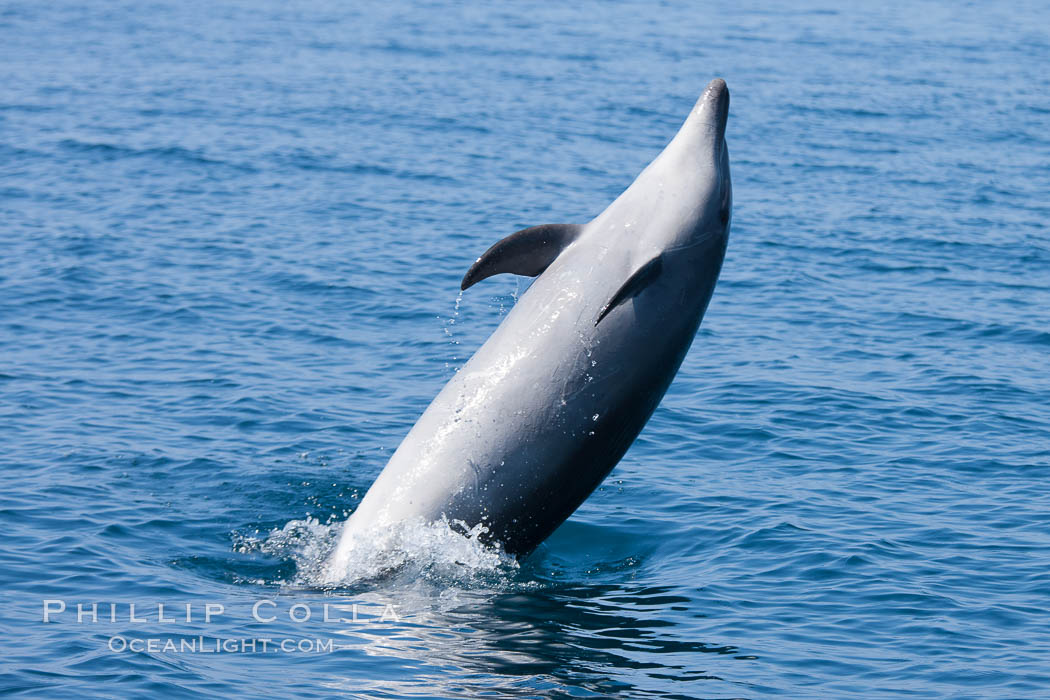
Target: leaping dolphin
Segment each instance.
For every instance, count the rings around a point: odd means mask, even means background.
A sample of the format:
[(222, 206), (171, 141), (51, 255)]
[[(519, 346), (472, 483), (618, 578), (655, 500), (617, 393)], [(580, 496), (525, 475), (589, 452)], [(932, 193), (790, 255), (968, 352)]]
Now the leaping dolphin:
[(486, 539), (517, 555), (527, 555), (568, 518), (616, 465), (646, 423), (667, 390), (693, 340), (713, 292), (727, 246), (732, 200), (728, 153), (724, 138), (730, 95), (723, 79), (709, 83), (675, 137), (616, 200), (588, 224), (548, 224), (520, 230), (495, 244), (472, 265), (461, 283), (464, 290), (493, 274), (508, 273), (537, 277), (491, 336), (448, 383), (411, 429), (347, 522), (325, 575), (332, 583), (344, 578), (354, 543), (402, 521), (446, 521), (465, 531), (482, 524)]

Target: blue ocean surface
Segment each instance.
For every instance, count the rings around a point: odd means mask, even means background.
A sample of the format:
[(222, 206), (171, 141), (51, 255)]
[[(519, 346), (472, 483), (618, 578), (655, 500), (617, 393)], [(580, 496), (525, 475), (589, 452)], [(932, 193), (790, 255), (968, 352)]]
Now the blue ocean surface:
[[(700, 698), (1048, 698), (1050, 691), (1050, 15), (1043, 2), (735, 3), (580, 3), (90, 2), (8, 0), (0, 9), (0, 693), (17, 697)], [(735, 202), (728, 254), (709, 311), (679, 374), (648, 426), (599, 490), (535, 553), (519, 563), (465, 539), (431, 530), (406, 538), (352, 586), (319, 587), (316, 574), (344, 521), (426, 405), (500, 321), (529, 280), (502, 275), (459, 295), (459, 280), (474, 259), (496, 240), (528, 224), (589, 221), (623, 190), (672, 136), (711, 78), (725, 77), (733, 96), (728, 129)]]

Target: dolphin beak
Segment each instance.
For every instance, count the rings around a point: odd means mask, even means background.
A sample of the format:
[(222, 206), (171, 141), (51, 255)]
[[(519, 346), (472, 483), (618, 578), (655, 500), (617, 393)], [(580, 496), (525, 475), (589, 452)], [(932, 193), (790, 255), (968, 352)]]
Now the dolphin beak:
[(701, 107), (706, 112), (715, 131), (715, 143), (719, 145), (723, 141), (728, 117), (730, 98), (728, 87), (723, 79), (717, 78), (709, 83), (699, 101)]
[(721, 154), (729, 111), (729, 92), (724, 80), (717, 78), (709, 83), (699, 98), (679, 132), (682, 137), (689, 140), (695, 148), (707, 148), (718, 160)]

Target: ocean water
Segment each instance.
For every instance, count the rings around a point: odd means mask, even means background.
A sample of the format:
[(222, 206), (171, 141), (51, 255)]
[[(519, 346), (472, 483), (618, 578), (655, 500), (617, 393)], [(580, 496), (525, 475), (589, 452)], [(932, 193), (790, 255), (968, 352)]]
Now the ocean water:
[[(847, 11), (840, 3), (662, 3), (488, 4), (283, 2), (10, 2), (0, 5), (0, 263), (0, 692), (23, 697), (1041, 698), (1050, 695), (1050, 16), (1044, 3), (895, 2)], [(519, 563), (437, 528), (391, 532), (392, 545), (363, 562), (359, 581), (334, 590), (317, 586), (317, 569), (347, 515), (431, 398), (498, 323), (528, 281), (497, 277), (459, 297), (458, 280), (475, 257), (497, 239), (527, 224), (585, 221), (602, 210), (668, 141), (708, 80), (721, 75), (733, 94), (728, 132), (736, 203), (727, 260), (706, 318), (680, 373), (645, 431), (599, 490), (533, 555)]]

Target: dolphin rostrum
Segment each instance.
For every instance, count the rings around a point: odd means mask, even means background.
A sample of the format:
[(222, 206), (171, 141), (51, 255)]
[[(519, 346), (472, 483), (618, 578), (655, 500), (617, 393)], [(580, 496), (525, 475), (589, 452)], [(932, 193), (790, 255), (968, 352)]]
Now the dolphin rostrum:
[(521, 230), (496, 243), (473, 264), (462, 281), (463, 290), (494, 274), (507, 273), (537, 277), (486, 342), (444, 387), (402, 442), (346, 524), (325, 576), (331, 581), (342, 580), (355, 542), (403, 521), (445, 521), (461, 531), (474, 530), (512, 554), (527, 555), (570, 516), (621, 459), (661, 400), (691, 345), (715, 287), (728, 241), (732, 199), (728, 153), (724, 138), (730, 97), (725, 82), (716, 78), (706, 88), (675, 137), (624, 192), (590, 223), (541, 225)]

